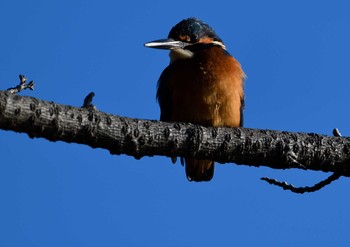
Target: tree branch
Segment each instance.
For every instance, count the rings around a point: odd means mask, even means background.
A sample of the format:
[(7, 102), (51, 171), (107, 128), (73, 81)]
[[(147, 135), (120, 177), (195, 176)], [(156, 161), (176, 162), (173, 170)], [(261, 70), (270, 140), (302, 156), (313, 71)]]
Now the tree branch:
[(111, 115), (97, 110), (91, 107), (87, 108), (82, 108), (59, 104), (30, 97), (26, 97), (8, 93), (0, 90), (0, 129), (26, 133), (32, 138), (37, 137), (45, 138), (51, 141), (61, 141), (88, 145), (93, 148), (102, 148), (108, 150), (112, 154), (125, 154), (140, 158), (144, 156), (162, 155), (171, 157), (176, 156), (186, 157), (190, 156), (202, 159), (210, 159), (222, 163), (232, 162), (252, 166), (265, 166), (280, 169), (295, 168), (316, 170), (328, 172), (336, 172), (344, 176), (350, 176), (350, 138), (328, 136), (310, 133), (300, 133), (281, 131), (249, 129), (245, 128), (216, 128), (184, 123), (175, 123), (136, 119)]

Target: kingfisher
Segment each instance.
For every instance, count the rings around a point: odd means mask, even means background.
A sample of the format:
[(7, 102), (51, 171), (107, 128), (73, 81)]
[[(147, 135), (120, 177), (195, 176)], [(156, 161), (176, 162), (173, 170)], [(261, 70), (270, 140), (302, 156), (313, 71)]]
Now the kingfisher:
[[(181, 21), (172, 28), (169, 33), (168, 38), (152, 41), (145, 44), (146, 47), (153, 48), (170, 50), (170, 63), (163, 71), (158, 81), (156, 97), (160, 106), (160, 121), (185, 122), (216, 127), (236, 127), (243, 126), (244, 94), (244, 84), (245, 74), (240, 64), (227, 50), (222, 40), (210, 26), (197, 18), (189, 18)], [(208, 160), (203, 160), (187, 157), (185, 159), (185, 168), (188, 181), (210, 181), (214, 173), (214, 161)]]

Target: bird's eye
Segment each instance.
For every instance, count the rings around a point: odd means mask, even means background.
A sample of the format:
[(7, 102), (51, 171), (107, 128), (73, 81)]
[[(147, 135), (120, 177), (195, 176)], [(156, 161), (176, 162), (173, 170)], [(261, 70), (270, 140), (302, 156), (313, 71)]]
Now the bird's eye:
[(195, 43), (199, 41), (199, 39), (198, 35), (192, 35), (190, 38), (190, 42)]

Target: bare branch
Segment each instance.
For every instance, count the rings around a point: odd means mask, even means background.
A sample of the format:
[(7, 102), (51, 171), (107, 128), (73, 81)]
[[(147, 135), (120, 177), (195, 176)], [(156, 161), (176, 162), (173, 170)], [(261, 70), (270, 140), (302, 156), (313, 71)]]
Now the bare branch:
[(194, 157), (200, 159), (210, 159), (222, 163), (230, 163), (243, 164), (251, 166), (265, 166), (278, 169), (296, 168), (316, 170), (328, 172), (335, 172), (344, 176), (350, 176), (350, 139), (345, 137), (335, 137), (315, 134), (241, 128), (216, 128), (184, 123), (175, 123), (136, 119), (123, 117), (107, 114), (97, 110), (92, 111), (88, 109), (59, 104), (30, 97), (15, 95), (0, 90), (0, 129), (26, 133), (31, 137), (41, 137), (53, 141), (61, 141), (78, 143), (88, 145), (94, 148), (103, 148), (114, 154), (125, 154), (140, 158), (144, 156), (162, 155), (172, 157)]

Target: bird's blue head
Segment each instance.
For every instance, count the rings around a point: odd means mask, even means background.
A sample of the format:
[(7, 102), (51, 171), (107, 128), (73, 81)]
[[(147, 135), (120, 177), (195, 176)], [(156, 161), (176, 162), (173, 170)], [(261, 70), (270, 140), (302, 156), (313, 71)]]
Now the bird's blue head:
[(193, 45), (198, 44), (208, 44), (219, 45), (225, 49), (225, 47), (222, 41), (211, 27), (200, 19), (191, 17), (193, 18), (184, 19), (173, 27), (170, 31), (167, 39), (156, 40), (145, 44), (146, 47), (161, 49), (175, 50), (180, 48), (184, 49), (188, 48)]
[(168, 38), (175, 39), (173, 40), (185, 41), (191, 43), (197, 43), (204, 39), (207, 40), (222, 42), (222, 40), (220, 39), (212, 28), (201, 20), (197, 18), (189, 18), (183, 20), (174, 26), (169, 33)]

